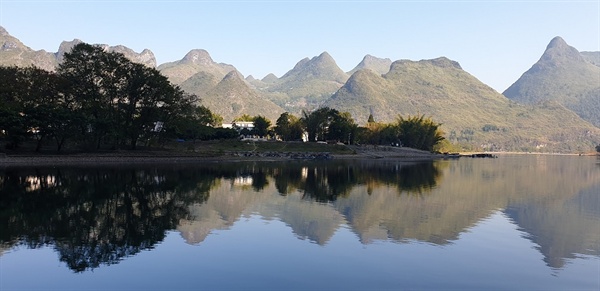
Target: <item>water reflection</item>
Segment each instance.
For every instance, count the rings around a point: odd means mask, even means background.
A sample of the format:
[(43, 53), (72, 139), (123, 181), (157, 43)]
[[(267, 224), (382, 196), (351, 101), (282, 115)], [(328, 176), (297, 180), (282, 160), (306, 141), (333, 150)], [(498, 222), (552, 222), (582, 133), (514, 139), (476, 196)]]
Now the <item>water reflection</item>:
[(1, 226), (0, 239), (3, 244), (21, 244), (31, 248), (52, 244), (59, 254), (60, 260), (64, 262), (73, 270), (78, 272), (97, 267), (102, 264), (114, 264), (123, 258), (152, 247), (165, 238), (165, 230), (176, 228), (180, 219), (187, 217), (187, 204), (206, 201), (210, 189), (216, 180), (209, 172), (199, 171), (162, 171), (158, 169), (68, 168), (23, 168), (4, 170), (0, 179)]
[(539, 247), (547, 266), (561, 269), (567, 259), (582, 255), (600, 256), (600, 242), (597, 233), (600, 216), (600, 170), (593, 159), (578, 159), (571, 157), (506, 157), (492, 160), (465, 159), (424, 163), (403, 163), (376, 161), (310, 163), (304, 162), (282, 163), (233, 163), (202, 165), (187, 164), (134, 167), (7, 168), (0, 172), (0, 243), (3, 250), (17, 244), (33, 248), (49, 245), (56, 249), (61, 260), (72, 270), (78, 272), (116, 263), (145, 249), (151, 249), (163, 240), (167, 231), (177, 229), (188, 244), (200, 244), (216, 231), (230, 228), (242, 217), (258, 214), (263, 220), (278, 220), (284, 222), (298, 238), (325, 246), (341, 227), (349, 227), (363, 245), (382, 240), (401, 243), (420, 241), (440, 245), (450, 244), (464, 232), (500, 209)]

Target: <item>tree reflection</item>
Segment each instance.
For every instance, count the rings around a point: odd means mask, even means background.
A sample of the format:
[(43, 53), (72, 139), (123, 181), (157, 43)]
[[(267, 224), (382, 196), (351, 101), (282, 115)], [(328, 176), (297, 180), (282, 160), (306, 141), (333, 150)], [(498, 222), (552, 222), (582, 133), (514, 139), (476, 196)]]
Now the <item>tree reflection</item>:
[(60, 255), (60, 260), (65, 262), (71, 269), (77, 272), (95, 268), (102, 264), (113, 264), (125, 257), (151, 247), (164, 239), (166, 230), (174, 229), (181, 218), (187, 217), (187, 204), (205, 201), (216, 178), (204, 171), (190, 171), (182, 169), (167, 169), (63, 168), (39, 168), (37, 169), (9, 169), (3, 173), (0, 186), (1, 223), (0, 240), (4, 242), (15, 242), (33, 248), (52, 243)]
[(304, 164), (275, 171), (274, 177), (276, 187), (281, 195), (286, 195), (296, 190), (303, 192), (303, 198), (323, 202), (333, 202), (339, 197), (346, 197), (351, 190), (358, 185), (371, 185), (376, 184), (397, 185), (399, 193), (416, 194), (421, 194), (430, 190), (435, 187), (441, 177), (441, 173), (438, 163), (428, 162), (402, 164), (396, 163), (376, 163), (365, 162), (361, 163), (348, 163)]
[(165, 238), (166, 231), (176, 229), (182, 220), (191, 219), (188, 206), (201, 204), (208, 200), (211, 189), (224, 179), (233, 181), (240, 177), (256, 192), (262, 191), (273, 180), (277, 191), (284, 196), (295, 191), (301, 193), (301, 199), (322, 202), (334, 202), (340, 197), (347, 197), (354, 187), (373, 182), (397, 185), (400, 192), (420, 192), (434, 186), (440, 175), (434, 163), (387, 166), (339, 162), (315, 163), (291, 163), (283, 167), (279, 164), (267, 163), (235, 163), (204, 165), (155, 166), (149, 165), (142, 167), (84, 167), (32, 168), (26, 167), (8, 168), (0, 172), (0, 244), (20, 244), (32, 248), (53, 244), (63, 262), (71, 269), (78, 272), (116, 263), (145, 249), (150, 249)]

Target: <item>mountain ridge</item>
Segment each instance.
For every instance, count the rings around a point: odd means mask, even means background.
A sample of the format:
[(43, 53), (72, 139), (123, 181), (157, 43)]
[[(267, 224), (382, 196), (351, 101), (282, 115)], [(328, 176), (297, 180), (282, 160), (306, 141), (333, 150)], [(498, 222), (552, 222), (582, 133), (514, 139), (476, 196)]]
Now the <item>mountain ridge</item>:
[[(508, 88), (502, 95), (462, 69), (459, 63), (444, 57), (421, 61), (383, 59), (368, 55), (348, 74), (340, 69), (331, 55), (325, 51), (316, 57), (302, 59), (289, 71), (280, 78), (271, 73), (259, 80), (249, 76), (245, 78), (233, 65), (215, 62), (204, 49), (191, 49), (181, 60), (161, 64), (156, 68), (173, 83), (190, 93), (197, 94), (208, 108), (221, 115), (228, 121), (242, 114), (265, 116), (274, 121), (284, 110), (294, 114), (324, 106), (350, 112), (359, 125), (363, 125), (370, 113), (380, 122), (394, 122), (398, 115), (426, 115), (441, 123), (450, 141), (473, 149), (535, 151), (584, 151), (595, 146), (600, 140), (600, 97), (599, 74), (600, 52), (578, 52), (558, 36), (550, 41), (540, 60), (513, 85), (518, 93), (531, 92), (526, 98), (510, 96)], [(31, 50), (0, 26), (0, 65), (36, 66), (54, 71), (63, 53), (82, 40), (63, 41), (56, 53)], [(139, 54), (121, 45), (116, 46), (100, 45), (106, 49), (127, 53), (130, 59), (138, 56), (138, 62), (155, 60), (151, 51), (146, 49)], [(545, 96), (536, 91), (540, 87), (546, 90)], [(559, 96), (551, 95), (553, 91), (561, 92)], [(541, 73), (545, 74), (544, 78), (537, 77)]]

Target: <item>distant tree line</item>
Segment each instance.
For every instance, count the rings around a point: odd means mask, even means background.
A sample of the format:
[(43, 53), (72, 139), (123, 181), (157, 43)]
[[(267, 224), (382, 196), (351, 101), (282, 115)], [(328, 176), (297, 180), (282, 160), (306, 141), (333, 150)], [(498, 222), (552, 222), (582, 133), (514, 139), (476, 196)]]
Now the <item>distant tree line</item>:
[(86, 150), (129, 148), (134, 149), (142, 142), (146, 144), (160, 143), (169, 138), (186, 137), (203, 139), (237, 136), (236, 131), (213, 128), (223, 120), (204, 106), (196, 106), (198, 98), (173, 85), (158, 70), (130, 61), (120, 53), (108, 52), (100, 47), (83, 43), (76, 46), (67, 54), (55, 73), (36, 68), (0, 67), (0, 136), (5, 142), (6, 148), (17, 149), (25, 140), (33, 138), (37, 141), (37, 152), (45, 142), (53, 140), (59, 152), (67, 142)]
[(309, 142), (323, 141), (350, 144), (399, 145), (430, 151), (444, 138), (438, 124), (423, 116), (404, 118), (400, 116), (394, 123), (377, 123), (371, 115), (366, 126), (360, 127), (354, 121), (350, 113), (324, 107), (311, 112), (303, 111), (301, 118), (286, 112), (281, 114), (273, 128), (270, 120), (261, 115), (255, 116), (243, 115), (233, 121), (252, 121), (253, 129), (226, 129), (219, 126), (224, 120), (205, 107), (197, 105), (200, 99), (195, 95), (186, 93), (179, 87), (172, 84), (156, 69), (130, 61), (123, 54), (105, 51), (102, 47), (81, 43), (64, 55), (64, 59), (55, 73), (34, 67), (0, 67), (0, 138), (8, 149), (18, 149), (25, 140), (36, 140), (35, 150), (39, 151), (43, 145), (53, 142), (57, 151), (61, 151), (67, 143), (77, 148), (88, 151), (103, 149), (135, 149), (140, 145), (160, 145), (171, 139), (199, 140), (239, 138), (240, 134), (246, 135), (279, 137), (283, 141), (302, 140), (305, 134)]
[(435, 146), (444, 140), (443, 133), (440, 129), (441, 124), (423, 116), (416, 116), (405, 118), (399, 115), (395, 123), (376, 123), (371, 114), (365, 127), (360, 127), (354, 121), (350, 113), (336, 110), (327, 107), (323, 107), (311, 112), (304, 111), (299, 118), (287, 112), (281, 114), (276, 123), (274, 131), (280, 138), (286, 141), (301, 139), (304, 132), (306, 132), (308, 141), (314, 142), (318, 141), (339, 142), (350, 144), (391, 145), (404, 146), (433, 152)]

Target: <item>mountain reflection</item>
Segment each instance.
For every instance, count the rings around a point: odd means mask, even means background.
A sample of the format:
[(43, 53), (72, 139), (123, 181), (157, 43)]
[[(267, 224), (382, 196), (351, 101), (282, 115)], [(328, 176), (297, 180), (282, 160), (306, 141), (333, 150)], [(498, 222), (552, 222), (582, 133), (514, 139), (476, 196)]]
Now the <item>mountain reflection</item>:
[(441, 245), (451, 243), (467, 230), (501, 208), (539, 248), (547, 265), (554, 268), (561, 268), (567, 259), (582, 254), (600, 256), (600, 239), (596, 233), (599, 220), (600, 172), (594, 160), (552, 159), (529, 157), (525, 159), (504, 158), (491, 160), (462, 159), (458, 161), (441, 161), (421, 163), (405, 163), (380, 161), (324, 162), (185, 164), (162, 165), (46, 168), (12, 167), (0, 170), (0, 248), (5, 249), (18, 244), (33, 248), (49, 245), (56, 250), (61, 261), (74, 271), (78, 272), (116, 263), (145, 249), (151, 249), (164, 239), (167, 231), (178, 230), (188, 244), (200, 244), (215, 231), (228, 229), (242, 217), (258, 214), (261, 219), (283, 221), (297, 238), (325, 246), (339, 228), (347, 226), (364, 245), (379, 240), (399, 242), (421, 241)]

